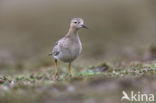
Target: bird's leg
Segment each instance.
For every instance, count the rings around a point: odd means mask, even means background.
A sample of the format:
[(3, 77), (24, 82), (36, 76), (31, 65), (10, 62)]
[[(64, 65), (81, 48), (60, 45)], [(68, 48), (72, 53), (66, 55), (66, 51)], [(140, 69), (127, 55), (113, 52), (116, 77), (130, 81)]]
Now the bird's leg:
[(59, 75), (58, 74), (57, 63), (57, 59), (54, 60), (55, 72), (55, 78), (56, 80)]
[(74, 77), (72, 72), (71, 69), (71, 63), (69, 63), (68, 68), (68, 70), (70, 74), (72, 77), (73, 78)]

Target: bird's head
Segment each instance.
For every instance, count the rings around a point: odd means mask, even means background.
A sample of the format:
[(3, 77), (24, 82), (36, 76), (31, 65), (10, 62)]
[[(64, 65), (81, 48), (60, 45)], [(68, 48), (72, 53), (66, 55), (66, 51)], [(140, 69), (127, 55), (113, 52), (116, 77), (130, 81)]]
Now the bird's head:
[(70, 28), (77, 29), (83, 28), (87, 29), (89, 28), (85, 25), (84, 24), (84, 20), (81, 18), (74, 18), (71, 20), (70, 27)]

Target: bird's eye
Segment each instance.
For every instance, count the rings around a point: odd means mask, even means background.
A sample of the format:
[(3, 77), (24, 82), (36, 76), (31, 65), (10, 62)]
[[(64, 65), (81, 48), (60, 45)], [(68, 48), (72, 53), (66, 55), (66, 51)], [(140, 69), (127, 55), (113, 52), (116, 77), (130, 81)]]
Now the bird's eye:
[(75, 22), (73, 23), (77, 24), (77, 22)]

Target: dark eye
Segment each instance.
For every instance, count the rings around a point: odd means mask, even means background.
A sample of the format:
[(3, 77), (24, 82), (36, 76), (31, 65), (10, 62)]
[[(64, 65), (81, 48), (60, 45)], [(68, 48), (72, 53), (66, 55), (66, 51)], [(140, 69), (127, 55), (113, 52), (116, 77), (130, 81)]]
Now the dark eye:
[(75, 22), (73, 23), (77, 24), (77, 22)]

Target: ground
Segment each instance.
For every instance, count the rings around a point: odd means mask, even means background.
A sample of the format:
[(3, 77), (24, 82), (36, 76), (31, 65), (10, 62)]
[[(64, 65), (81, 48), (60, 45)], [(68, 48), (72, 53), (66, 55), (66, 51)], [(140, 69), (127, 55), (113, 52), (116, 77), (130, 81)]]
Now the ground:
[[(120, 103), (121, 101), (122, 91), (126, 91), (128, 93), (133, 90), (136, 94), (139, 90), (142, 93), (151, 93), (156, 94), (156, 66), (155, 61), (146, 62), (136, 61), (129, 61), (125, 62), (119, 62), (111, 64), (111, 63), (102, 62), (96, 65), (88, 67), (73, 67), (72, 70), (74, 73), (75, 77), (71, 78), (68, 74), (67, 70), (65, 66), (59, 68), (59, 72), (60, 76), (58, 80), (54, 80), (54, 68), (52, 65), (38, 68), (37, 69), (33, 69), (26, 71), (15, 72), (14, 74), (6, 75), (0, 75), (0, 103), (44, 103), (53, 103), (51, 102), (63, 103), (115, 103), (113, 102)], [(125, 100), (123, 102), (127, 103), (129, 101)], [(145, 101), (140, 103), (146, 103)]]

